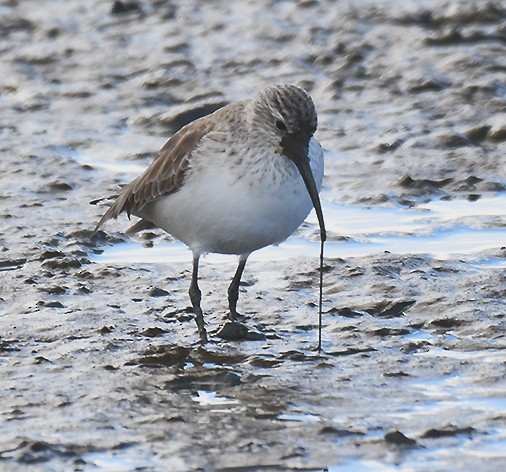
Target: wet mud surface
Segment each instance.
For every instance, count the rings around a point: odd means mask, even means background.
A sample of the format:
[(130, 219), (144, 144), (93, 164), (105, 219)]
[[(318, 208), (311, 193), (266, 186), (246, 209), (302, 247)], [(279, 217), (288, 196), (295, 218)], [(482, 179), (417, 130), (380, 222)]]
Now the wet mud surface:
[[(441, 471), (500, 470), (506, 463), (505, 241), (498, 238), (496, 247), (475, 254), (484, 264), (466, 256), (441, 259), (428, 253), (380, 252), (361, 257), (327, 257), (325, 271), (323, 353), (316, 354), (318, 253), (270, 261), (254, 260), (247, 266), (238, 306), (249, 328), (262, 335), (259, 340), (225, 341), (216, 336), (226, 319), (226, 290), (236, 262), (202, 264), (203, 306), (213, 342), (201, 348), (187, 294), (191, 272), (190, 252), (186, 263), (100, 263), (99, 254), (128, 240), (126, 220), (110, 223), (94, 242), (88, 238), (103, 209), (88, 202), (114, 193), (118, 185), (129, 181), (148, 164), (168, 136), (183, 124), (230, 101), (247, 98), (267, 83), (292, 82), (305, 86), (314, 98), (320, 117), (318, 137), (328, 151), (324, 197), (336, 203), (412, 209), (428, 202), (496, 198), (506, 188), (505, 6), (497, 1), (396, 2), (191, 2), (87, 2), (50, 0), (0, 3), (0, 353), (0, 470), (49, 470), (306, 471), (393, 470)], [(173, 244), (167, 235), (147, 231), (137, 237), (146, 247)], [(504, 229), (503, 215), (489, 216), (488, 227)], [(318, 239), (316, 226), (304, 229), (308, 239)], [(333, 241), (348, 238), (334, 229)]]

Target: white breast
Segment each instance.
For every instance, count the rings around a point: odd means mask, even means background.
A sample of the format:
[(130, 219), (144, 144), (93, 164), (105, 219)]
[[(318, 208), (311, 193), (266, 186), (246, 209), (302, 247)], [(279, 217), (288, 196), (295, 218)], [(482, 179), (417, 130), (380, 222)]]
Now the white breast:
[[(230, 159), (222, 154), (205, 158), (205, 163), (189, 174), (181, 188), (173, 194), (156, 200), (145, 207), (141, 215), (186, 244), (197, 254), (209, 252), (228, 254), (246, 254), (265, 246), (282, 242), (298, 228), (312, 209), (312, 203), (301, 176), (293, 163), (283, 156), (274, 154), (255, 159), (253, 167), (250, 160), (244, 159), (234, 166), (230, 167)], [(314, 138), (310, 140), (309, 153), (311, 167), (318, 190), (320, 190), (323, 177), (323, 152), (318, 142)]]

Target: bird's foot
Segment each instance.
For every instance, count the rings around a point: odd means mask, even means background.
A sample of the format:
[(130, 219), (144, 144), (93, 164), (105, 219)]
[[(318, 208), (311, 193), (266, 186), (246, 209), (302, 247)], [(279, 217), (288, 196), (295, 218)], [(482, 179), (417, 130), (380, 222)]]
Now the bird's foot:
[(263, 340), (266, 338), (262, 333), (252, 330), (245, 325), (239, 322), (235, 321), (227, 321), (219, 331), (218, 330), (217, 336), (225, 340)]
[(228, 316), (229, 321), (233, 323), (236, 322), (240, 321), (244, 321), (248, 319), (248, 317), (239, 313), (236, 311), (229, 311)]
[(203, 328), (199, 328), (199, 332), (200, 342), (201, 345), (206, 345), (204, 344), (208, 343), (208, 339), (206, 329), (202, 327)]

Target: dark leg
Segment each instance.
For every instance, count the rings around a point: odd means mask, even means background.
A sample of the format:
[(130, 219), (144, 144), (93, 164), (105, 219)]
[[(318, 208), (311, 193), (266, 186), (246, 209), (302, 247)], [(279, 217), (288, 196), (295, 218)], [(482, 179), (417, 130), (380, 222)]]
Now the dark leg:
[(189, 292), (190, 299), (192, 304), (195, 316), (195, 320), (197, 325), (201, 343), (203, 344), (207, 343), (207, 335), (204, 323), (203, 313), (200, 305), (201, 299), (201, 292), (198, 285), (198, 274), (199, 256), (194, 255), (193, 262), (193, 266), (192, 279), (190, 287)]
[(245, 255), (241, 255), (240, 258), (238, 267), (230, 285), (228, 289), (229, 313), (228, 317), (232, 322), (236, 321), (238, 315), (237, 310), (237, 304), (239, 293), (239, 288), (240, 282), (245, 266), (249, 254)]

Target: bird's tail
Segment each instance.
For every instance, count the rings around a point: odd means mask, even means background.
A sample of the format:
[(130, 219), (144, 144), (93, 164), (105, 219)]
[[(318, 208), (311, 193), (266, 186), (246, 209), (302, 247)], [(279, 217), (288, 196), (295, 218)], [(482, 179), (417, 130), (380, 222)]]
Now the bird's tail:
[(114, 201), (112, 204), (101, 218), (92, 233), (90, 238), (94, 238), (100, 229), (108, 220), (117, 218), (121, 212), (125, 211), (125, 206), (129, 197), (129, 192), (122, 191), (119, 195), (115, 195), (110, 197), (106, 197), (91, 201), (90, 204), (96, 205), (102, 202), (114, 199)]

